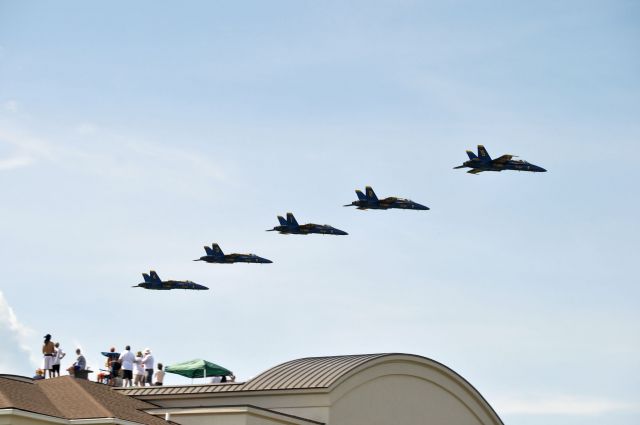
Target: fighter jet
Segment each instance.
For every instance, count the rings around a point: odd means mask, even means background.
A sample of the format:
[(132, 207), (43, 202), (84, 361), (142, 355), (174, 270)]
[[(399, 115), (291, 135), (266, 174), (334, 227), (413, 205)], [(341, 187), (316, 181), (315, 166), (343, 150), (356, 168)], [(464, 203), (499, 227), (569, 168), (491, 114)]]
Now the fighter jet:
[(140, 287), (146, 289), (159, 290), (183, 289), (188, 290), (207, 290), (210, 288), (190, 281), (176, 281), (174, 280), (162, 281), (155, 271), (151, 270), (149, 274), (143, 273), (144, 282), (132, 287)]
[(321, 225), (312, 223), (301, 225), (299, 225), (292, 213), (288, 212), (286, 221), (281, 215), (277, 217), (280, 223), (280, 225), (266, 231), (277, 231), (283, 234), (299, 234), (306, 235), (311, 233), (335, 235), (348, 235), (348, 233), (328, 225)]
[(453, 168), (456, 169), (465, 168), (472, 168), (467, 173), (476, 174), (485, 171), (495, 171), (499, 172), (503, 170), (511, 170), (537, 172), (547, 172), (544, 168), (535, 165), (523, 160), (513, 160), (514, 155), (503, 155), (496, 159), (492, 159), (483, 145), (478, 145), (478, 155), (476, 156), (472, 151), (468, 150), (466, 152), (470, 160), (465, 162), (461, 165)]
[(356, 206), (358, 210), (375, 209), (385, 210), (388, 209), (402, 209), (425, 210), (429, 210), (429, 208), (425, 206), (412, 201), (408, 199), (393, 197), (389, 197), (379, 200), (371, 186), (366, 186), (365, 190), (366, 194), (359, 190), (355, 191), (358, 197), (358, 200), (343, 206), (347, 207), (352, 206)]
[(230, 264), (239, 262), (250, 263), (272, 263), (272, 261), (255, 255), (256, 254), (242, 254), (234, 253), (225, 255), (217, 243), (213, 243), (211, 247), (204, 246), (207, 255), (203, 256), (198, 259), (192, 261), (204, 261), (210, 263)]

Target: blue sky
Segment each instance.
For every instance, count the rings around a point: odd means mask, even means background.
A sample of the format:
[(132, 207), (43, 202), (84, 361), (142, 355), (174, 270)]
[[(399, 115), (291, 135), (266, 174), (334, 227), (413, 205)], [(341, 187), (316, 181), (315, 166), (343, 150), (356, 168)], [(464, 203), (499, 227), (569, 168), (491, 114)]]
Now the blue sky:
[[(637, 271), (640, 209), (636, 160), (640, 134), (639, 6), (634, 2), (256, 2), (110, 3), (2, 1), (0, 5), (0, 284), (0, 337), (0, 372), (31, 374), (37, 365), (41, 336), (49, 332), (70, 352), (81, 345), (95, 370), (100, 366), (99, 352), (114, 346), (150, 347), (164, 364), (201, 356), (226, 366), (244, 380), (282, 361), (304, 356), (403, 351), (433, 358), (453, 368), (475, 385), (508, 424), (636, 424), (640, 418), (640, 295)], [(472, 175), (453, 169), (476, 144), (484, 144), (492, 155), (514, 154), (550, 170), (546, 174), (510, 173)], [(427, 212), (363, 212), (340, 207), (356, 198), (352, 190), (372, 184), (379, 196), (402, 195), (433, 208)], [(264, 232), (289, 210), (302, 222), (328, 223), (351, 233), (348, 237), (285, 236)], [(190, 279), (211, 287), (208, 293), (152, 293), (130, 288), (152, 267), (164, 278)], [(272, 259), (275, 264), (220, 266), (191, 262), (213, 241), (229, 252), (251, 252)]]

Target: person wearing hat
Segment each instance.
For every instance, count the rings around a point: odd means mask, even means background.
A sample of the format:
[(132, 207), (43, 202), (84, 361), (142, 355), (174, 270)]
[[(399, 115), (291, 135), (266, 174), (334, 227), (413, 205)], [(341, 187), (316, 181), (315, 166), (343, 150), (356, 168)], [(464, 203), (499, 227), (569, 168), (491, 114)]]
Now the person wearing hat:
[(154, 359), (149, 348), (144, 349), (144, 356), (142, 359), (142, 364), (144, 367), (146, 377), (145, 381), (148, 385), (152, 385), (153, 381), (152, 381), (154, 369)]
[(51, 335), (47, 333), (44, 337), (44, 343), (42, 349), (43, 357), (44, 355), (43, 369), (45, 373), (45, 379), (47, 370), (49, 374), (49, 378), (53, 377), (52, 374), (52, 368), (54, 361), (55, 348), (54, 344), (51, 340)]

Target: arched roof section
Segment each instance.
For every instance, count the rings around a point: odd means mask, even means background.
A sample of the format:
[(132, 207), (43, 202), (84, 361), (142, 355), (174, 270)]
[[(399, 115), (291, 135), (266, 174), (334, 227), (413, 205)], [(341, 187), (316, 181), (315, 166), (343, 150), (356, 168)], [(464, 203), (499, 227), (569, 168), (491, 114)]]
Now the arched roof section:
[(295, 389), (311, 389), (328, 388), (357, 368), (368, 362), (381, 357), (387, 356), (389, 354), (368, 354), (366, 355), (354, 355), (302, 358), (283, 363), (272, 368), (253, 378), (245, 384), (243, 390), (272, 390)]

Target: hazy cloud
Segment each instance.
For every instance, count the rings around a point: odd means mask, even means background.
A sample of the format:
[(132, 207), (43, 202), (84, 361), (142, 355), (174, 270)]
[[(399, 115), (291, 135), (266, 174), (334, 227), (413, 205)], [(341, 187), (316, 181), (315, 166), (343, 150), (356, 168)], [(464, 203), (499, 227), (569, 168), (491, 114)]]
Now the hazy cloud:
[(30, 348), (29, 341), (33, 333), (33, 331), (19, 321), (13, 310), (5, 298), (3, 293), (0, 291), (0, 342), (0, 373), (31, 373), (39, 363), (39, 358)]
[(42, 159), (51, 159), (53, 156), (53, 149), (50, 143), (42, 139), (17, 131), (6, 125), (0, 122), (0, 146), (4, 145), (9, 147), (9, 155), (4, 157), (0, 157), (0, 170), (8, 170), (25, 167), (36, 163)]
[(34, 162), (34, 158), (27, 156), (23, 156), (17, 155), (19, 156), (15, 156), (3, 159), (0, 159), (0, 170), (8, 170), (10, 169), (19, 168), (30, 165)]
[(64, 168), (70, 168), (93, 174), (98, 174), (113, 178), (140, 178), (152, 172), (154, 180), (164, 176), (171, 183), (188, 174), (217, 179), (224, 179), (223, 169), (206, 155), (193, 151), (172, 147), (149, 141), (112, 133), (86, 122), (78, 124), (65, 134), (53, 134), (44, 139), (27, 132), (20, 131), (19, 127), (0, 121), (0, 147), (7, 146), (8, 155), (4, 156), (0, 152), (0, 171), (20, 168), (36, 164), (41, 161), (55, 162)]
[(96, 133), (98, 128), (94, 125), (90, 123), (81, 123), (75, 127), (75, 132), (81, 135), (91, 135)]
[(16, 112), (18, 109), (18, 105), (17, 101), (13, 100), (8, 100), (3, 103), (3, 108), (7, 111), (12, 112)]

